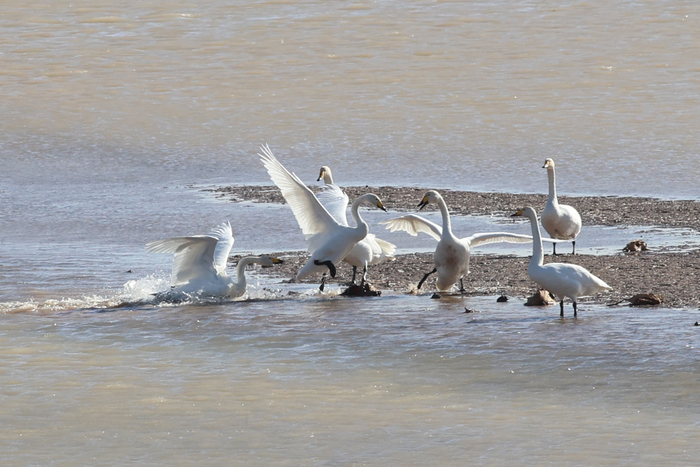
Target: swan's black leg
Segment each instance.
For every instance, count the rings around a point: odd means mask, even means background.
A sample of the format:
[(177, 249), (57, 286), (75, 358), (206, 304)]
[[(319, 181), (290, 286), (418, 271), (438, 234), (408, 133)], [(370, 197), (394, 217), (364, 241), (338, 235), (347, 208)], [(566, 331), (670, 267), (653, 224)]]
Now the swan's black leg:
[(564, 300), (562, 299), (560, 303), (560, 317), (564, 317)]
[(460, 278), (460, 294), (462, 295), (466, 292), (464, 288), (463, 282), (463, 278)]
[(322, 280), (319, 289), (319, 291), (323, 292), (324, 290), (326, 277), (326, 273), (324, 272), (322, 276)]
[(353, 273), (351, 284), (354, 285), (355, 285), (356, 277), (357, 267), (352, 265)]
[(553, 255), (557, 255), (556, 250), (556, 243), (553, 243)]
[(572, 254), (576, 255), (574, 254), (576, 254), (575, 251), (575, 245), (576, 241), (574, 241), (576, 240), (572, 241), (573, 249)]
[(574, 317), (577, 317), (577, 304), (574, 300), (573, 305), (574, 313)]
[(367, 268), (366, 264), (363, 268), (363, 272), (361, 280), (361, 287), (364, 287), (366, 280)]
[(437, 272), (437, 270), (435, 267), (433, 270), (425, 274), (423, 278), (419, 281), (417, 288), (418, 289), (420, 289), (425, 280), (432, 274)]
[(314, 264), (320, 266), (326, 265), (325, 266), (329, 269), (331, 277), (334, 278), (336, 274), (336, 269), (332, 262), (329, 260), (324, 261), (314, 260)]

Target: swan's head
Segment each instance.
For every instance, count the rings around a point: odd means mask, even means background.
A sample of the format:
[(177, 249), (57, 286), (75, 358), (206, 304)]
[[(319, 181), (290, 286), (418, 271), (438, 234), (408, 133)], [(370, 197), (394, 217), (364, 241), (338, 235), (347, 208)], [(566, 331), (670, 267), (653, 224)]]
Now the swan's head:
[(429, 191), (425, 193), (421, 201), (418, 206), (420, 211), (421, 210), (430, 203), (437, 203), (439, 198), (441, 198), (440, 194), (436, 191), (432, 190), (429, 190)]
[(261, 265), (263, 266), (261, 267), (271, 267), (276, 264), (280, 264), (284, 263), (284, 261), (278, 258), (265, 255), (259, 257), (257, 263)]
[(367, 204), (371, 206), (376, 207), (386, 212), (387, 211), (384, 206), (382, 202), (377, 195), (370, 193), (364, 195), (357, 199), (361, 204)]
[(320, 170), (319, 177), (318, 175), (317, 181), (324, 180), (325, 184), (333, 184), (333, 180), (331, 170), (328, 166), (322, 166)]
[(519, 210), (515, 213), (510, 216), (513, 217), (518, 217), (522, 216), (527, 217), (532, 220), (532, 219), (537, 220), (537, 215), (534, 209), (533, 208), (528, 206)]
[(555, 166), (553, 159), (549, 158), (547, 158), (544, 163), (543, 168), (551, 169), (553, 170)]

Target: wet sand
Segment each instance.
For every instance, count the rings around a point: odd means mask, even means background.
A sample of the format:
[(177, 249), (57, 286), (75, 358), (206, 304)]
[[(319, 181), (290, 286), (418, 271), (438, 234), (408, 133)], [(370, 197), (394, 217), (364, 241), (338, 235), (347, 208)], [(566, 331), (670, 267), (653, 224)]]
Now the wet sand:
[[(700, 251), (668, 252), (650, 245), (648, 252), (624, 253), (620, 244), (620, 253), (612, 255), (545, 255), (545, 262), (571, 262), (585, 267), (612, 286), (614, 291), (580, 299), (581, 303), (588, 302), (629, 304), (626, 300), (636, 294), (655, 293), (663, 296), (663, 306), (678, 308), (696, 308), (700, 306)], [(661, 200), (650, 198), (624, 197), (560, 197), (559, 201), (576, 207), (582, 215), (584, 225), (610, 226), (635, 225), (700, 229), (700, 202), (688, 200)], [(538, 287), (526, 274), (529, 258), (509, 255), (471, 255), (470, 273), (464, 282), (468, 295), (476, 296), (505, 295), (511, 300), (522, 300), (534, 293)], [(546, 195), (486, 193), (441, 190), (452, 215), (487, 215), (508, 217), (518, 209), (529, 205), (541, 212), (546, 201)], [(432, 254), (407, 254), (397, 256), (396, 260), (371, 266), (368, 273), (368, 281), (379, 290), (415, 293), (415, 287), (424, 274), (433, 269)], [(414, 212), (426, 188), (366, 187), (346, 187), (345, 191), (351, 199), (369, 191), (377, 194), (389, 210)], [(268, 203), (285, 203), (279, 191), (275, 186), (233, 186), (210, 190), (216, 195), (234, 202), (249, 201)], [(309, 257), (306, 252), (279, 252), (286, 262), (279, 267), (266, 269), (265, 273), (290, 279)], [(343, 263), (339, 266), (337, 276), (331, 283), (344, 283), (350, 280), (352, 273), (351, 267)], [(422, 286), (421, 293), (434, 292), (434, 275)], [(561, 244), (560, 251), (570, 251), (570, 243)], [(307, 282), (319, 283), (320, 277)]]

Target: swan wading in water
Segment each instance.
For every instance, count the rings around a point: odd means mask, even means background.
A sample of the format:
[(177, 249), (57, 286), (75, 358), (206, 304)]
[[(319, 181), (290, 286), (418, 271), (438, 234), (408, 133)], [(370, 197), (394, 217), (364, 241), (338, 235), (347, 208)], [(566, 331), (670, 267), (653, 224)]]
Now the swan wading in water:
[[(547, 202), (541, 216), (541, 223), (546, 232), (554, 239), (569, 240), (573, 243), (573, 249), (572, 254), (575, 254), (575, 250), (576, 238), (580, 232), (582, 227), (582, 221), (580, 216), (576, 209), (569, 205), (559, 204), (557, 199), (556, 188), (555, 165), (553, 159), (547, 158), (542, 168), (547, 168), (549, 187), (549, 193)], [(553, 245), (553, 254), (556, 255), (556, 242)]]
[[(387, 260), (395, 260), (394, 253), (397, 247), (391, 243), (376, 237), (374, 234), (368, 233), (366, 237), (356, 244), (343, 260), (352, 266), (353, 271), (352, 284), (355, 284), (356, 276), (358, 268), (362, 270), (362, 277), (361, 284), (365, 284), (368, 265), (374, 265)], [(324, 188), (316, 195), (319, 200), (337, 222), (344, 226), (348, 225), (346, 213), (349, 200), (348, 196), (334, 183), (332, 173), (328, 166), (322, 166), (317, 181), (323, 180), (325, 184)]]
[(568, 297), (573, 301), (574, 316), (577, 317), (577, 297), (590, 295), (607, 290), (613, 289), (602, 280), (581, 266), (572, 264), (556, 263), (543, 264), (544, 255), (541, 236), (536, 213), (532, 207), (527, 207), (516, 212), (513, 216), (525, 216), (530, 220), (533, 239), (533, 254), (529, 263), (527, 271), (530, 278), (542, 287), (556, 296), (560, 302), (560, 316), (564, 317), (564, 298)]
[(458, 280), (460, 284), (460, 292), (464, 293), (463, 276), (469, 273), (470, 248), (485, 244), (505, 242), (512, 243), (527, 243), (532, 241), (532, 236), (501, 232), (477, 233), (469, 237), (459, 239), (452, 233), (451, 220), (445, 201), (437, 191), (429, 190), (423, 197), (418, 207), (422, 209), (431, 202), (437, 204), (442, 214), (442, 227), (418, 215), (408, 215), (382, 222), (391, 231), (402, 230), (414, 236), (420, 232), (424, 232), (439, 241), (434, 254), (434, 269), (424, 275), (416, 287), (420, 289), (425, 280), (436, 271), (438, 275), (436, 286), (438, 291), (448, 291)]
[(241, 258), (236, 268), (237, 273), (235, 280), (227, 275), (226, 268), (228, 257), (234, 243), (231, 226), (228, 221), (212, 229), (210, 234), (185, 237), (177, 237), (151, 242), (146, 245), (147, 251), (151, 253), (174, 253), (174, 261), (172, 275), (172, 290), (167, 293), (235, 298), (243, 296), (246, 292), (247, 287), (245, 273), (246, 266), (250, 264), (260, 264), (264, 266), (269, 266), (284, 262), (279, 259), (267, 256), (252, 256)]
[(338, 222), (321, 203), (314, 193), (294, 174), (289, 172), (275, 157), (267, 144), (260, 147), (263, 154), (258, 154), (273, 181), (281, 191), (283, 196), (289, 205), (306, 239), (311, 258), (298, 272), (294, 280), (300, 280), (314, 273), (324, 273), (319, 290), (324, 291), (326, 268), (332, 277), (336, 276), (336, 265), (344, 259), (356, 244), (366, 237), (369, 228), (358, 212), (360, 205), (365, 204), (386, 211), (380, 199), (372, 193), (358, 197), (352, 204), (351, 213), (357, 227), (349, 227)]

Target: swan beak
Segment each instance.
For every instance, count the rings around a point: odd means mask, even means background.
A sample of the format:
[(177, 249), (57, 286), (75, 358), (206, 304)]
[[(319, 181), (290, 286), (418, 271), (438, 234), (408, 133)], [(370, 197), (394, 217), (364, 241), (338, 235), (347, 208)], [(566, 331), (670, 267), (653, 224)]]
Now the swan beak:
[(552, 163), (551, 159), (547, 159), (544, 164), (542, 168), (548, 168), (553, 167), (553, 163)]
[(429, 196), (424, 196), (424, 197), (421, 201), (418, 206), (419, 210), (421, 210), (426, 206), (429, 204), (428, 197)]
[(318, 181), (322, 180), (325, 174), (325, 170), (322, 168), (320, 171), (319, 177), (317, 178), (317, 182)]
[(379, 199), (377, 202), (377, 207), (385, 212), (387, 212), (387, 211), (383, 205), (383, 204)]
[(524, 211), (524, 209), (521, 209), (519, 210), (515, 213), (511, 215), (511, 217), (522, 216)]
[(284, 263), (284, 261), (275, 257), (272, 257), (270, 258), (274, 265), (275, 264), (280, 264)]

